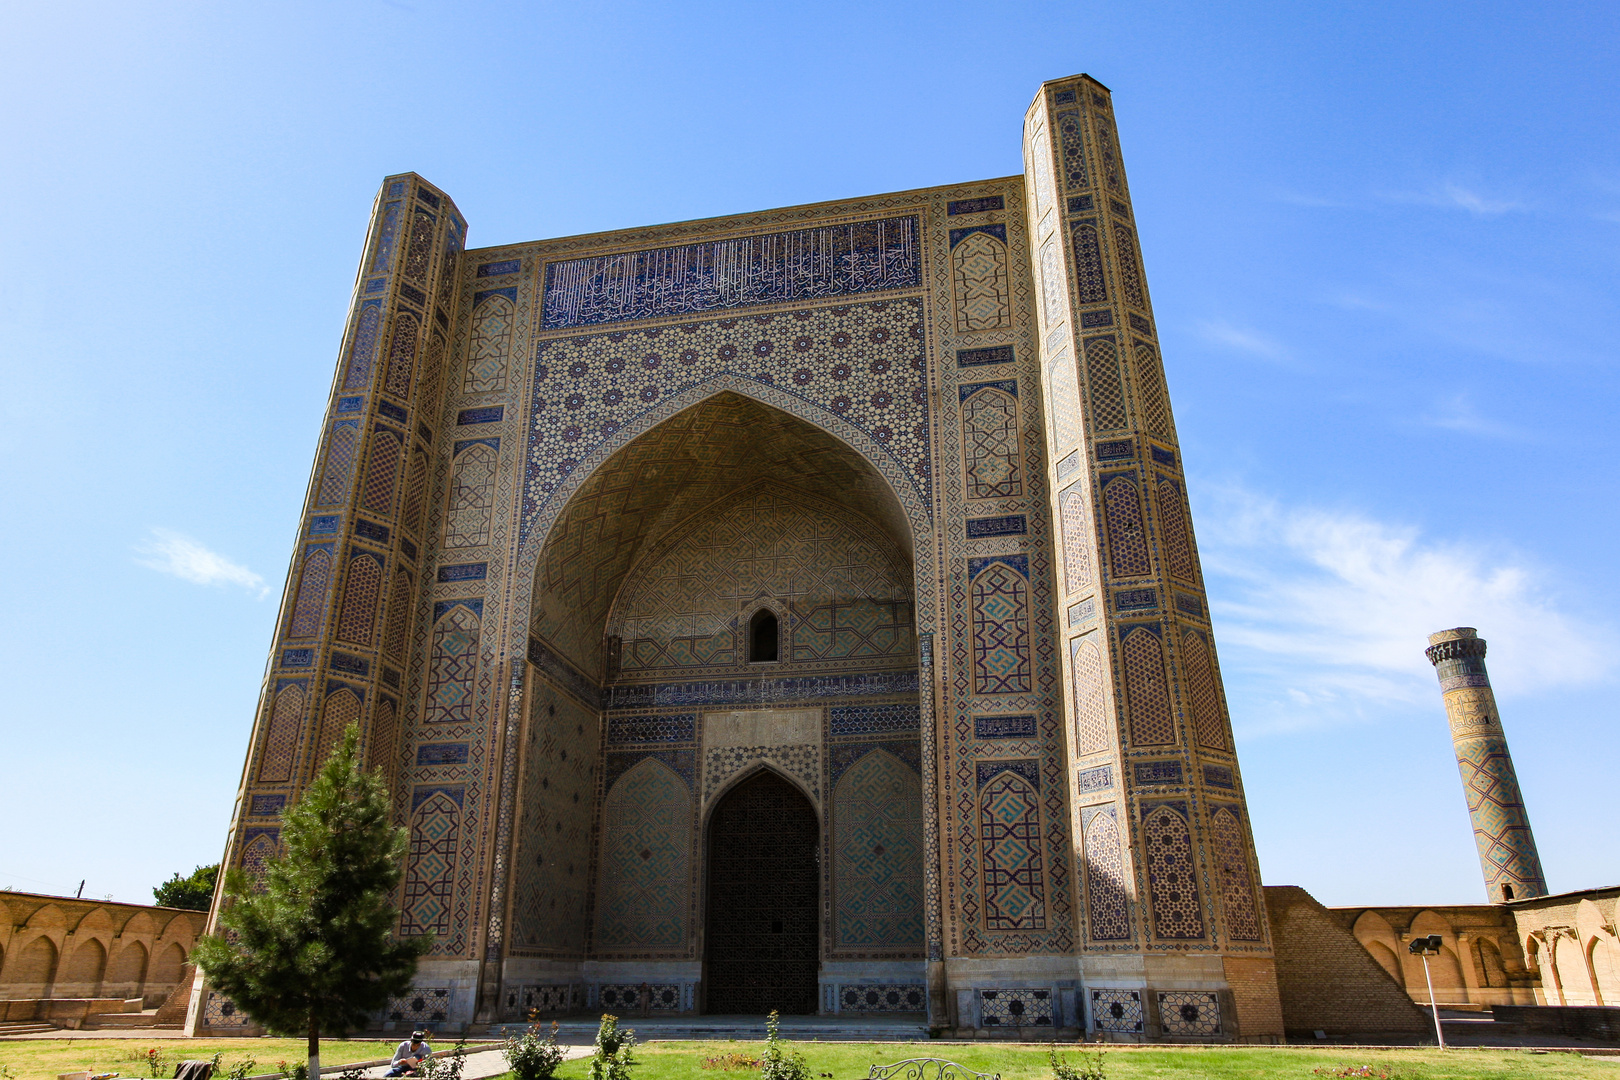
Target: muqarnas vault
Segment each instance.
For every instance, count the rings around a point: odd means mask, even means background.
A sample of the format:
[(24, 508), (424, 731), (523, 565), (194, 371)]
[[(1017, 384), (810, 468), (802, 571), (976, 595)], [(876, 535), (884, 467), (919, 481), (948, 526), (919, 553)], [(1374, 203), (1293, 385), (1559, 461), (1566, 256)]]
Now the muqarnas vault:
[[(410, 836), (399, 934), (435, 934), (412, 995), (389, 1006), (382, 1024), (481, 1024), (598, 1008), (677, 1013), (926, 1013), (933, 1027), (982, 1034), (1041, 1026), (1127, 1039), (1271, 1040), (1282, 1033), (1271, 944), (1109, 90), (1081, 75), (1045, 84), (1024, 118), (1025, 175), (672, 225), (467, 251), (466, 225), (449, 197), (412, 173), (385, 179), (376, 201), (225, 858), (251, 872), (278, 849), (278, 818), (352, 721)], [(200, 982), (190, 1025), (220, 1034), (250, 1024)]]

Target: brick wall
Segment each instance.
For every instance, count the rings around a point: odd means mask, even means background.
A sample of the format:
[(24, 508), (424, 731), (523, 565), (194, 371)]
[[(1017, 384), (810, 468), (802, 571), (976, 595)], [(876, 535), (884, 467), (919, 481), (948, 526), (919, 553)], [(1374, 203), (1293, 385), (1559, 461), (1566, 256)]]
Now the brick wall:
[(1265, 891), (1277, 965), (1277, 980), (1283, 1023), (1290, 1037), (1322, 1030), (1331, 1035), (1427, 1031), (1432, 1025), (1429, 1017), (1344, 926), (1343, 922), (1301, 888), (1290, 886), (1266, 886)]
[(1243, 1042), (1278, 1042), (1284, 1034), (1284, 1020), (1280, 1001), (1276, 960), (1272, 958), (1255, 958), (1226, 956), (1224, 960), (1224, 969), (1237, 1017), (1236, 1038)]

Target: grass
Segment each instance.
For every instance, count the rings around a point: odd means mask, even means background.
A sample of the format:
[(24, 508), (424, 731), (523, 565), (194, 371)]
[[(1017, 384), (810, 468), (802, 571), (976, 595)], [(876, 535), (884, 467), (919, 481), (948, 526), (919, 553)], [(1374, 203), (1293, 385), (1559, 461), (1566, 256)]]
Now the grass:
[[(156, 1047), (168, 1063), (160, 1075), (172, 1078), (176, 1061), (209, 1059), (216, 1051), (223, 1053), (224, 1069), (249, 1056), (257, 1062), (254, 1073), (276, 1072), (278, 1061), (296, 1063), (305, 1060), (306, 1042), (301, 1039), (256, 1038), (252, 1039), (190, 1039), (180, 1038), (122, 1039), (57, 1039), (0, 1040), (0, 1066), (5, 1066), (20, 1080), (53, 1080), (60, 1073), (89, 1069), (96, 1073), (117, 1072), (124, 1078), (150, 1076), (143, 1056)], [(397, 1040), (321, 1040), (322, 1066), (348, 1063), (392, 1056)]]
[[(1372, 1066), (1366, 1077), (1410, 1080), (1620, 1080), (1620, 1058), (1585, 1058), (1572, 1053), (1533, 1054), (1514, 1050), (1456, 1049), (1443, 1052), (1437, 1049), (1277, 1048), (1240, 1047), (1220, 1048), (1106, 1047), (1104, 1066), (1108, 1080), (1208, 1077), (1223, 1080), (1331, 1080), (1342, 1067)], [(796, 1041), (793, 1046), (805, 1053), (813, 1080), (864, 1080), (871, 1065), (924, 1056), (946, 1057), (979, 1072), (1000, 1073), (1004, 1080), (1052, 1080), (1046, 1045), (1019, 1044), (819, 1043)], [(756, 1071), (702, 1069), (701, 1060), (744, 1050), (756, 1052), (762, 1043), (732, 1042), (659, 1042), (637, 1046), (634, 1080), (753, 1080)], [(557, 1071), (557, 1080), (585, 1080), (589, 1058), (565, 1062)], [(1072, 1066), (1083, 1067), (1085, 1048), (1066, 1043), (1061, 1049)]]

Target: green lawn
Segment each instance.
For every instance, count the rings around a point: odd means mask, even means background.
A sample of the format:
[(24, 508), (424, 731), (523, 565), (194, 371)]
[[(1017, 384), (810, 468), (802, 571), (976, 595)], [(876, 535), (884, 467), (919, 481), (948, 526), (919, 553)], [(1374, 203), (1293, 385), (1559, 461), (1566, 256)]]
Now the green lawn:
[[(168, 1065), (160, 1075), (171, 1078), (177, 1061), (207, 1059), (219, 1050), (226, 1070), (234, 1063), (251, 1056), (258, 1064), (254, 1073), (275, 1072), (279, 1061), (299, 1062), (305, 1059), (306, 1043), (300, 1039), (188, 1039), (174, 1037), (143, 1039), (33, 1039), (0, 1041), (0, 1066), (7, 1067), (18, 1080), (53, 1080), (59, 1074), (88, 1068), (97, 1073), (118, 1072), (123, 1077), (149, 1077), (144, 1057), (149, 1049), (158, 1049)], [(399, 1040), (321, 1040), (322, 1066), (390, 1057)]]
[[(1335, 1076), (1340, 1068), (1372, 1065), (1372, 1076), (1386, 1075), (1404, 1080), (1560, 1080), (1580, 1078), (1620, 1079), (1620, 1058), (1583, 1058), (1573, 1053), (1533, 1054), (1519, 1051), (1464, 1049), (1441, 1052), (1437, 1049), (1366, 1050), (1351, 1048), (1162, 1048), (1113, 1047), (1105, 1050), (1104, 1067), (1109, 1080), (1139, 1080), (1156, 1077), (1206, 1077), (1236, 1080), (1311, 1080)], [(890, 1063), (912, 1056), (943, 1056), (981, 1072), (1000, 1073), (1004, 1080), (1052, 1080), (1046, 1046), (1016, 1045), (793, 1043), (804, 1052), (814, 1080), (831, 1073), (833, 1080), (863, 1080), (873, 1063)], [(757, 1073), (702, 1068), (702, 1059), (739, 1051), (758, 1052), (759, 1042), (662, 1042), (638, 1046), (634, 1080), (752, 1080)], [(557, 1073), (558, 1080), (585, 1080), (589, 1060), (566, 1061)], [(1071, 1044), (1064, 1050), (1071, 1064), (1080, 1066), (1080, 1050)]]

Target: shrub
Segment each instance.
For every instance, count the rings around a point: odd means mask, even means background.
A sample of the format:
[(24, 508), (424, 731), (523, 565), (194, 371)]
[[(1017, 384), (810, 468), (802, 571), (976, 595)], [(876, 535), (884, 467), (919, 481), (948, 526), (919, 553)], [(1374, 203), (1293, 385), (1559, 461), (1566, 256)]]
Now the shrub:
[(593, 1050), (592, 1061), (588, 1071), (589, 1080), (629, 1080), (631, 1070), (636, 1063), (633, 1056), (633, 1048), (636, 1041), (633, 1029), (619, 1029), (617, 1025), (618, 1017), (605, 1013), (601, 1019)]
[(564, 1056), (564, 1049), (556, 1043), (558, 1024), (553, 1021), (550, 1034), (543, 1039), (538, 1036), (538, 1025), (529, 1027), (521, 1037), (506, 1039), (502, 1052), (516, 1080), (550, 1080)]
[(767, 1041), (760, 1062), (761, 1080), (812, 1080), (804, 1055), (779, 1036), (779, 1013), (774, 1009), (767, 1018)]
[(1054, 1080), (1106, 1080), (1104, 1064), (1104, 1052), (1100, 1046), (1096, 1047), (1094, 1055), (1083, 1053), (1081, 1063), (1078, 1067), (1069, 1064), (1066, 1057), (1059, 1054), (1054, 1045), (1049, 1048), (1049, 1059), (1053, 1074)]
[(732, 1051), (701, 1059), (701, 1068), (709, 1070), (734, 1071), (752, 1071), (761, 1068), (761, 1062), (759, 1058), (742, 1051)]
[(466, 1039), (460, 1038), (449, 1054), (442, 1057), (431, 1057), (424, 1060), (418, 1070), (418, 1075), (426, 1080), (459, 1080), (465, 1065), (466, 1051)]

